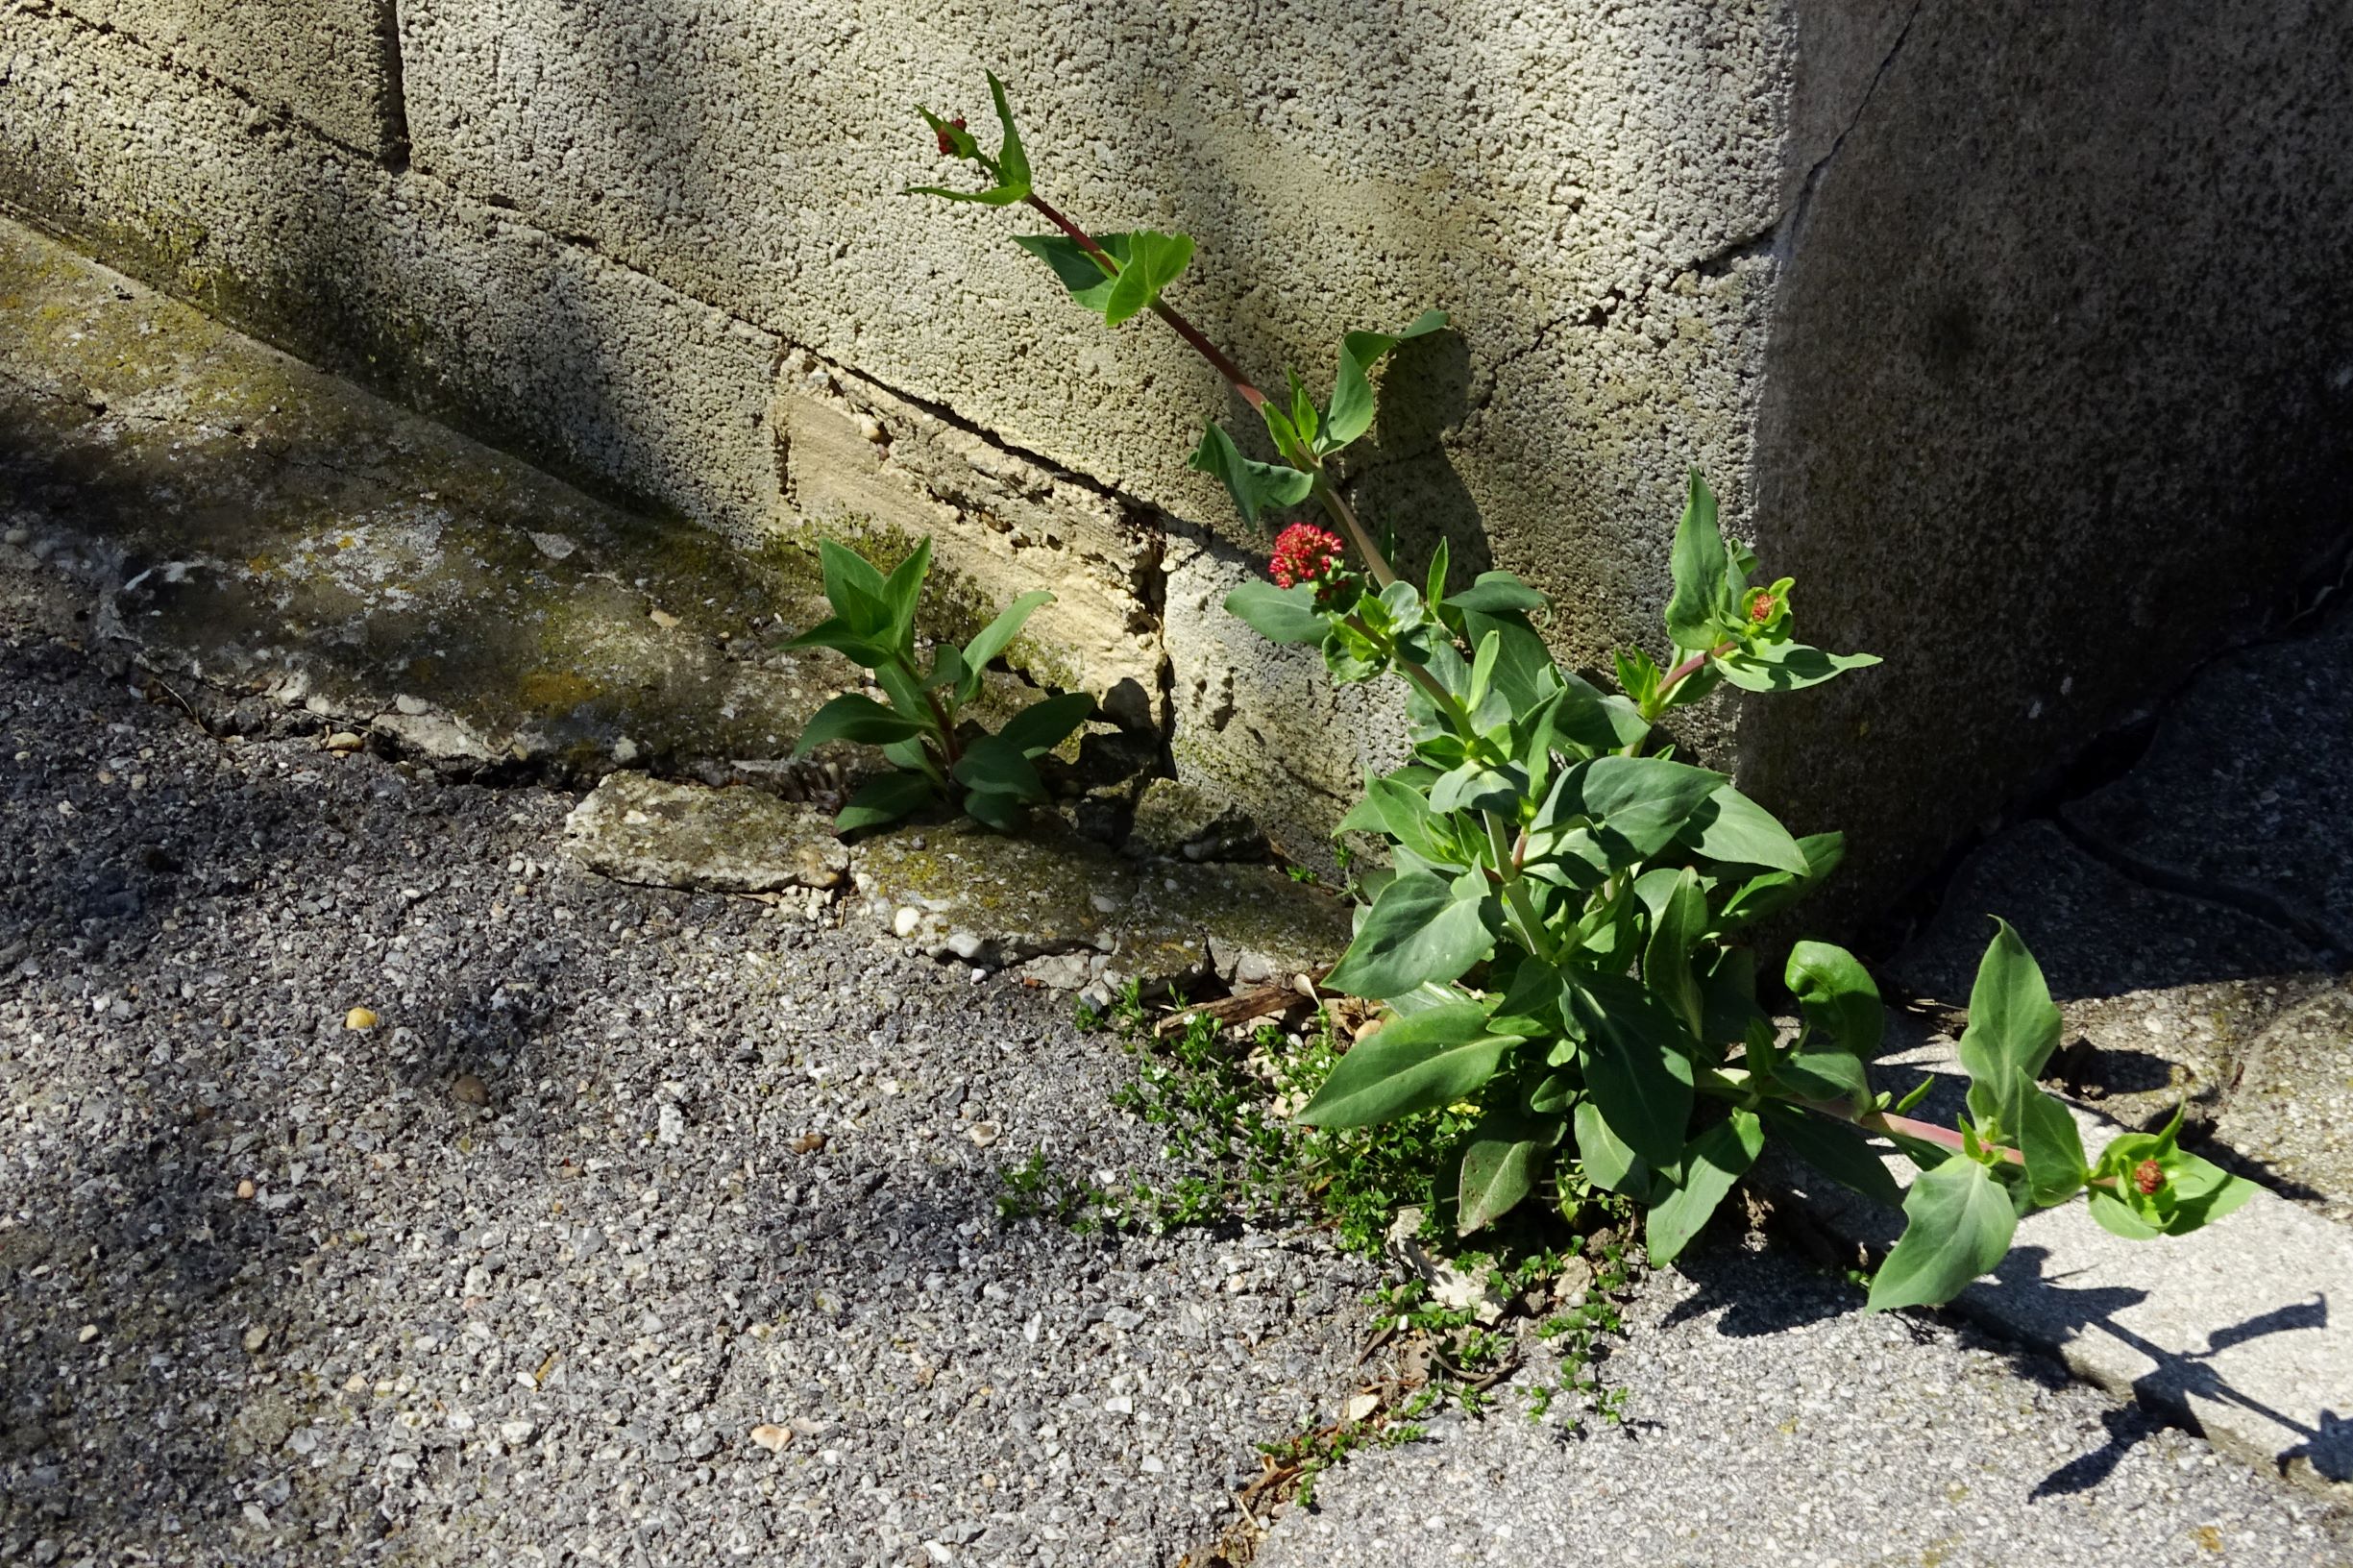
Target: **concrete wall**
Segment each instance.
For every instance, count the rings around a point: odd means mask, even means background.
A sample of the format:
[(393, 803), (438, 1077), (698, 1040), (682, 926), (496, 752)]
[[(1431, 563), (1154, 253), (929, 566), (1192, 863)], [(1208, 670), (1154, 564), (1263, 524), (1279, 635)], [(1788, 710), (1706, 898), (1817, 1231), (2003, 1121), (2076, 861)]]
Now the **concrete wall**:
[[(1557, 646), (1584, 665), (1654, 629), (1682, 469), (1703, 467), (1777, 569), (1796, 570), (1821, 640), (1889, 654), (1889, 671), (1749, 713), (1735, 744), (1715, 713), (1700, 738), (1813, 820), (1864, 827), (1858, 887), (1888, 887), (2005, 797), (2057, 746), (2102, 724), (2226, 635), (2343, 521), (2277, 498), (2317, 495), (2346, 462), (2327, 365), (2344, 350), (2346, 205), (2323, 153), (2353, 114), (2321, 90), (2341, 19), (2279, 0), (2212, 20), (2186, 3), (2066, 8), (1721, 0), (1511, 9), (1329, 1), (1027, 7), (997, 0), (271, 0), (267, 26), (239, 0), (35, 0), (0, 13), (0, 202), (278, 341), (533, 454), (748, 541), (810, 523), (933, 529), (976, 594), (1054, 586), (1041, 665), (1171, 729), (1184, 767), (1238, 790), (1304, 841), (1382, 755), (1379, 698), (1329, 691), (1309, 662), (1258, 647), (1215, 608), (1263, 545), (1184, 461), (1201, 419), (1234, 411), (1218, 381), (1149, 319), (1106, 335), (1003, 237), (1017, 219), (893, 195), (936, 171), (911, 101), (985, 120), (984, 65), (1012, 82), (1044, 187), (1091, 225), (1181, 227), (1201, 243), (1180, 303), (1252, 368), (1326, 379), (1338, 334), (1445, 305), (1460, 330), (1401, 353), (1353, 490), (1419, 556), (1443, 534), (1459, 563), (1518, 569), (1556, 597)], [(2052, 585), (2097, 573), (2112, 615), (2057, 611)], [(1995, 612), (2023, 648), (1986, 654)], [(1903, 771), (1941, 748), (1968, 765)]]

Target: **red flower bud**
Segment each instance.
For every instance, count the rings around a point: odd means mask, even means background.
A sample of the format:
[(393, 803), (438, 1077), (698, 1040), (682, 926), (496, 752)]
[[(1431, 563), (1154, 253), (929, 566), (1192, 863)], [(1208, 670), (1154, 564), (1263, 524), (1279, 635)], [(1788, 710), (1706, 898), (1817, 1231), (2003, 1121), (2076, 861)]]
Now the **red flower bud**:
[[(957, 143), (946, 129), (942, 129), (937, 134), (938, 150), (942, 156), (957, 156)], [(947, 123), (959, 132), (967, 129), (967, 120), (961, 116)]]
[(1336, 534), (1302, 522), (1287, 527), (1276, 539), (1270, 565), (1270, 574), (1278, 585), (1287, 589), (1302, 582), (1324, 582), (1340, 569), (1343, 546)]
[(1763, 625), (1771, 619), (1777, 607), (1775, 599), (1769, 592), (1758, 596), (1750, 606), (1749, 614), (1752, 624)]
[(2137, 1188), (2144, 1196), (2154, 1195), (2165, 1184), (2165, 1175), (2162, 1167), (2154, 1159), (2141, 1161), (2134, 1170), (2133, 1179)]

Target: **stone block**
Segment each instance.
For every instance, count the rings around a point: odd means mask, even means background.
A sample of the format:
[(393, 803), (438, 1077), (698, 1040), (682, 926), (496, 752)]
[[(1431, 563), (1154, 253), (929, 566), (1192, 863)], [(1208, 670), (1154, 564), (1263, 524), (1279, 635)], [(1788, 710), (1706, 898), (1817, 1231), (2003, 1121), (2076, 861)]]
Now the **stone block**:
[(2342, 545), (2353, 444), (2353, 165), (2342, 62), (2353, 56), (2353, 11), (2289, 0), (2221, 8), (2177, 0), (2120, 10), (2006, 0), (1969, 5), (1800, 0), (1790, 181), (1753, 446), (1759, 552), (1770, 569), (1796, 575), (1801, 620), (1829, 644), (1885, 654), (1887, 666), (1796, 699), (1758, 703), (1742, 730), (1742, 781), (1805, 831), (1844, 827), (1854, 850), (1829, 902), (1860, 907), (1933, 869), (1941, 850), (2092, 737), (2150, 705), (2216, 649), (2261, 634), (2290, 608), (2300, 576)]
[(393, 174), (298, 126), (254, 117), (239, 97), (189, 75), (125, 35), (101, 33), (59, 14), (18, 11), (0, 18), (0, 203), (89, 247), (126, 270), (321, 364), (569, 471), (745, 539), (759, 537), (775, 519), (777, 482), (767, 412), (777, 344), (771, 336), (576, 245), (566, 243), (424, 176)]
[(1399, 325), (1433, 304), (1455, 311), (1461, 336), (1414, 346), (1388, 376), (1388, 409), (1353, 482), (1419, 552), (1443, 532), (1465, 566), (1512, 565), (1560, 593), (1563, 642), (1588, 655), (1653, 626), (1684, 468), (1697, 461), (1739, 496), (1771, 263), (1740, 247), (1772, 220), (1787, 37), (1771, 9), (1687, 4), (1492, 19), (1450, 11), (1299, 14), (1225, 7), (1201, 27), (1174, 13), (1083, 4), (1042, 30), (1030, 9), (997, 0), (922, 7), (723, 0), (687, 9), (659, 0), (411, 0), (401, 9), (409, 106), (418, 165), (553, 232), (591, 236), (603, 252), (1051, 462), (1242, 544), (1259, 544), (1213, 483), (1184, 466), (1204, 419), (1235, 412), (1217, 380), (1156, 321), (1104, 333), (1010, 237), (1041, 220), (898, 196), (943, 170), (911, 102), (989, 122), (983, 68), (1008, 78), (1051, 199), (1098, 229), (1156, 225), (1197, 235), (1195, 267), (1170, 296), (1269, 381), (1287, 364), (1324, 385), (1345, 330)]
[(1163, 722), (1163, 653), (1155, 611), (1162, 519), (1080, 477), (1054, 468), (848, 371), (797, 350), (781, 365), (772, 420), (780, 450), (785, 504), (794, 518), (819, 531), (851, 535), (878, 532), (894, 551), (930, 533), (944, 567), (933, 578), (935, 600), (954, 634), (968, 636), (1018, 594), (1043, 588), (1057, 597), (1036, 612), (1008, 656), (1047, 685), (1092, 692), (1115, 721), (1140, 728)]
[(407, 156), (394, 0), (51, 0), (58, 11), (139, 40), (175, 67), (217, 78), (263, 108), (290, 114), (326, 135), (374, 159), (396, 161)]

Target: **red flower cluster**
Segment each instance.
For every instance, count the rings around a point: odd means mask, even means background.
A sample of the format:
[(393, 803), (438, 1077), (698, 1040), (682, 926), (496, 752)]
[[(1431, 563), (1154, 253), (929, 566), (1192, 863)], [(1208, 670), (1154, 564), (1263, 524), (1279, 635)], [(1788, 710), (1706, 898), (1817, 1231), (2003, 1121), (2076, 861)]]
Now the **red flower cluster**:
[[(954, 156), (956, 152), (956, 143), (945, 129), (937, 132), (938, 150), (942, 156)], [(968, 130), (967, 120), (960, 116), (949, 122), (957, 131)]]
[(2136, 1188), (2144, 1195), (2154, 1196), (2165, 1184), (2165, 1172), (2156, 1160), (2145, 1160), (2136, 1166), (2133, 1177)]
[(1271, 576), (1278, 585), (1287, 589), (1302, 582), (1325, 582), (1341, 568), (1343, 547), (1339, 537), (1305, 522), (1287, 527), (1276, 539), (1270, 565)]

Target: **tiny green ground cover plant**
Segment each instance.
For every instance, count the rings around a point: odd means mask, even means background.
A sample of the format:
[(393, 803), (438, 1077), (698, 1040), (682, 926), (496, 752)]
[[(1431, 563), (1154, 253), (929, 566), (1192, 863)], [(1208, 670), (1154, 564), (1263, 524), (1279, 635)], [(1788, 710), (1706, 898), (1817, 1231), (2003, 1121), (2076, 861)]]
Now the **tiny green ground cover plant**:
[(829, 741), (878, 745), (894, 769), (863, 785), (836, 817), (843, 833), (886, 825), (933, 804), (952, 804), (989, 827), (1008, 832), (1021, 825), (1031, 806), (1048, 799), (1036, 761), (1066, 739), (1093, 712), (1093, 698), (1081, 692), (1049, 697), (1022, 710), (994, 734), (972, 734), (962, 715), (979, 695), (987, 666), (1004, 652), (1034, 611), (1055, 598), (1043, 590), (1021, 594), (968, 643), (938, 645), (927, 669), (919, 663), (915, 624), (933, 551), (928, 537), (888, 576), (850, 549), (830, 540), (820, 543), (821, 566), (831, 617), (788, 642), (787, 648), (828, 647), (872, 672), (886, 702), (853, 692), (835, 697), (814, 715), (796, 744), (796, 758)]
[[(1191, 239), (1152, 231), (1091, 234), (1041, 198), (1001, 82), (989, 77), (1000, 145), (988, 154), (963, 122), (922, 111), (943, 156), (976, 166), (983, 188), (918, 187), (919, 193), (1037, 212), (1053, 232), (1016, 237), (1108, 329), (1152, 313), (1199, 352), (1262, 421), (1278, 462), (1260, 461), (1212, 421), (1190, 464), (1220, 478), (1248, 525), (1311, 506), (1324, 523), (1292, 522), (1274, 538), (1269, 576), (1232, 593), (1225, 607), (1273, 642), (1317, 649), (1335, 681), (1403, 680), (1409, 762), (1373, 777), (1340, 827), (1380, 837), (1391, 864), (1357, 878), (1365, 902), (1328, 988), (1381, 1004), (1384, 1025), (1338, 1057), (1296, 1119), (1326, 1130), (1399, 1126), (1440, 1113), (1460, 1122), (1443, 1156), (1458, 1234), (1479, 1233), (1547, 1190), (1560, 1203), (1598, 1187), (1642, 1207), (1651, 1261), (1676, 1258), (1773, 1141), (1826, 1176), (1905, 1212), (1908, 1224), (1871, 1284), (1872, 1310), (1946, 1302), (2002, 1260), (2022, 1213), (2085, 1196), (2099, 1223), (2128, 1237), (2184, 1234), (2243, 1203), (2252, 1186), (2178, 1147), (2177, 1129), (2116, 1139), (2092, 1163), (2068, 1108), (2038, 1086), (2062, 1027), (2039, 967), (2014, 930), (1999, 921), (1977, 974), (1958, 1056), (1969, 1080), (1966, 1108), (1949, 1127), (1910, 1116), (1927, 1083), (1900, 1101), (1869, 1081), (1884, 1017), (1875, 984), (1851, 952), (1822, 942), (1797, 942), (1780, 976), (1801, 1021), (1784, 1032), (1761, 1005), (1751, 930), (1822, 883), (1844, 854), (1838, 834), (1798, 838), (1724, 775), (1656, 747), (1660, 721), (1728, 686), (1757, 695), (1796, 693), (1879, 662), (1798, 641), (1789, 578), (1760, 582), (1757, 560), (1720, 527), (1715, 498), (1695, 472), (1672, 546), (1666, 660), (1622, 651), (1611, 692), (1556, 664), (1532, 620), (1547, 599), (1505, 570), (1456, 583), (1442, 542), (1422, 573), (1403, 577), (1341, 494), (1333, 466), (1374, 425), (1376, 367), (1402, 344), (1447, 329), (1445, 313), (1428, 310), (1398, 331), (1346, 333), (1324, 399), (1289, 374), (1281, 395), (1266, 394), (1164, 298), (1191, 260)], [(1907, 1191), (1887, 1171), (1891, 1149), (1919, 1167)]]

